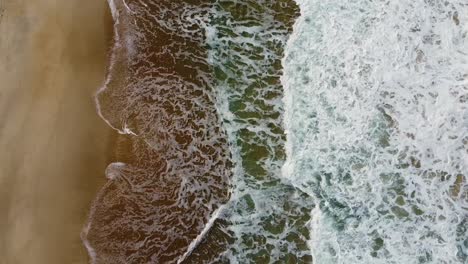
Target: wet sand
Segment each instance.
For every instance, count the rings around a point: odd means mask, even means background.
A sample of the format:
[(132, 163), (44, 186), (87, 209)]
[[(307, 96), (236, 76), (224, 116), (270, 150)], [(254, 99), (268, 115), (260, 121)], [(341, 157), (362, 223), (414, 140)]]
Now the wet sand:
[(87, 263), (88, 257), (80, 239), (80, 232), (85, 222), (91, 201), (105, 180), (104, 173), (105, 167), (112, 159), (111, 136), (116, 134), (97, 116), (92, 97), (104, 78), (111, 35), (111, 18), (105, 0), (2, 0), (0, 4), (0, 210), (0, 264), (32, 263), (63, 264)]

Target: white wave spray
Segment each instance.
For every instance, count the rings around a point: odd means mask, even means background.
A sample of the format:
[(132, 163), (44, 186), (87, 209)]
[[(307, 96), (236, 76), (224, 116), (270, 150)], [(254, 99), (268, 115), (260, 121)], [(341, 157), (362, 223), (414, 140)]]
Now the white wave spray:
[(285, 91), (285, 124), (287, 135), (287, 161), (282, 176), (317, 200), (317, 207), (312, 213), (310, 245), (315, 263), (467, 263), (468, 258), (468, 124), (468, 6), (465, 1), (407, 0), (396, 1), (330, 0), (296, 0), (301, 9), (301, 16), (296, 22), (293, 35), (288, 42), (283, 63), (285, 70), (282, 80)]

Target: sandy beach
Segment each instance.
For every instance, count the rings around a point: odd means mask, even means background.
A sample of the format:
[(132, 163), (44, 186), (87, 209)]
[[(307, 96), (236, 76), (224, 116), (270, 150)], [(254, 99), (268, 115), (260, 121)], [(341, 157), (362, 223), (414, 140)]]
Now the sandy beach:
[(0, 2), (0, 149), (0, 264), (28, 263), (43, 264), (88, 263), (87, 253), (80, 240), (80, 233), (86, 219), (90, 204), (105, 179), (104, 172), (106, 165), (112, 160), (111, 135), (115, 134), (96, 114), (92, 95), (103, 82), (112, 32), (110, 14), (105, 0), (4, 0)]

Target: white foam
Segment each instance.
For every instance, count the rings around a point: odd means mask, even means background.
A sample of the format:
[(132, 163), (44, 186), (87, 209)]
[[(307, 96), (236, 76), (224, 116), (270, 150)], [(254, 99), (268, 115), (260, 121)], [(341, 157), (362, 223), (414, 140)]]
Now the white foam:
[(192, 252), (200, 243), (202, 240), (210, 230), (214, 223), (219, 217), (220, 213), (224, 208), (224, 204), (222, 206), (214, 211), (211, 217), (207, 223), (206, 224), (204, 228), (196, 238), (192, 241), (187, 249), (187, 251), (179, 258), (177, 262), (178, 264), (183, 262)]
[(106, 169), (105, 174), (108, 179), (111, 180), (115, 179), (121, 175), (122, 170), (126, 165), (125, 163), (119, 162), (116, 162), (109, 164)]
[[(95, 105), (98, 115), (113, 129), (117, 131), (121, 134), (131, 134), (136, 135), (132, 131), (128, 129), (120, 130), (116, 128), (103, 116), (98, 98), (98, 95), (106, 90), (110, 82), (111, 78), (110, 74), (115, 64), (115, 52), (120, 46), (119, 42), (120, 38), (119, 33), (117, 28), (120, 22), (119, 19), (119, 12), (117, 8), (116, 4), (114, 0), (107, 0), (111, 12), (114, 23), (113, 28), (114, 37), (112, 49), (110, 53), (109, 67), (108, 74), (105, 80), (103, 85), (99, 88), (94, 96)], [(91, 245), (87, 237), (90, 227), (92, 223), (91, 217), (95, 209), (93, 206), (90, 213), (86, 224), (82, 231), (81, 236), (82, 241), (88, 253), (90, 260), (90, 264), (96, 263), (97, 255), (95, 249)], [(105, 173), (107, 178), (111, 180), (118, 176), (115, 170), (116, 167), (122, 167), (126, 164), (122, 163), (111, 163), (107, 168)]]
[(81, 239), (84, 245), (87, 250), (90, 260), (90, 264), (95, 264), (97, 255), (94, 249), (91, 245), (89, 241), (89, 240), (86, 239), (87, 235), (89, 232), (90, 227), (91, 223), (89, 222), (88, 222), (85, 227), (82, 231), (81, 235)]
[[(128, 5), (125, 0), (122, 0), (123, 3), (126, 9), (131, 13), (135, 13)], [(146, 7), (146, 4), (145, 5)]]
[(110, 50), (109, 69), (106, 78), (103, 85), (99, 88), (94, 96), (94, 99), (97, 112), (101, 119), (105, 121), (108, 125), (108, 126), (117, 131), (121, 134), (127, 134), (127, 131), (114, 127), (109, 120), (104, 117), (100, 103), (98, 98), (100, 94), (104, 92), (108, 87), (113, 77), (111, 73), (112, 73), (115, 66), (116, 61), (115, 57), (117, 52), (120, 47), (120, 37), (118, 27), (120, 23), (119, 16), (119, 12), (116, 5), (115, 0), (108, 0), (108, 5), (109, 5), (114, 22), (113, 29), (114, 36), (113, 37), (113, 46), (111, 52)]
[(115, 0), (107, 0), (112, 16), (115, 22), (116, 21), (118, 20), (118, 15), (119, 15), (115, 4)]
[(467, 261), (468, 251), (466, 246), (468, 210), (466, 177), (468, 173), (467, 135), (468, 131), (468, 60), (467, 19), (468, 7), (464, 1), (378, 1), (298, 0), (302, 15), (297, 21), (283, 61), (285, 71), (282, 81), (285, 91), (285, 124), (287, 132), (287, 162), (283, 169), (283, 176), (297, 187), (315, 197), (319, 204), (310, 227), (312, 235), (310, 244), (316, 263), (462, 263)]
[[(108, 0), (108, 5), (109, 5), (114, 22), (113, 29), (114, 36), (113, 37), (113, 45), (109, 55), (109, 67), (107, 75), (103, 85), (98, 89), (94, 96), (94, 99), (97, 113), (107, 124), (110, 127), (118, 132), (119, 134), (137, 136), (127, 125), (128, 124), (124, 123), (122, 128), (118, 128), (112, 125), (111, 121), (104, 117), (99, 99), (99, 95), (103, 93), (107, 89), (110, 84), (111, 80), (114, 78), (113, 74), (116, 63), (116, 57), (118, 52), (121, 47), (121, 37), (119, 33), (120, 17), (119, 10), (116, 5), (115, 0)], [(126, 36), (125, 47), (128, 52), (128, 56), (135, 55), (135, 52), (133, 45), (133, 38), (130, 36)], [(123, 1), (124, 6), (131, 12), (131, 9), (127, 5), (125, 1)]]

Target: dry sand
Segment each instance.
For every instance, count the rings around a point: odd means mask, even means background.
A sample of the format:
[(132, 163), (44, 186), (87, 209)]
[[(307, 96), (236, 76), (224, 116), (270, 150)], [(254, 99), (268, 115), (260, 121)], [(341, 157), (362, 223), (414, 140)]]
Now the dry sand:
[(0, 0), (0, 260), (1, 264), (31, 263), (64, 264), (87, 263), (87, 254), (81, 243), (80, 234), (91, 202), (104, 180), (104, 169), (111, 159), (110, 135), (114, 134), (97, 115), (92, 98), (93, 93), (103, 83), (111, 33), (111, 20), (105, 0)]

